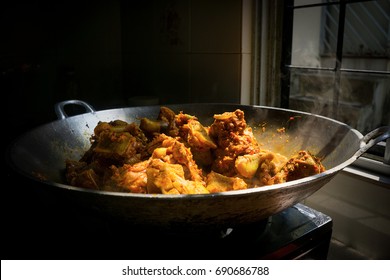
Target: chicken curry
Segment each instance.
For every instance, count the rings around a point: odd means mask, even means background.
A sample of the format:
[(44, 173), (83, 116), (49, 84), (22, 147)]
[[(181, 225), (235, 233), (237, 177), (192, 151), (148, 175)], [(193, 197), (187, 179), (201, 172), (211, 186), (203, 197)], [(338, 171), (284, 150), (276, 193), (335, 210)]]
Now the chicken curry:
[(244, 111), (239, 109), (214, 115), (214, 122), (206, 127), (194, 116), (181, 112), (177, 114), (167, 107), (161, 106), (157, 119), (140, 118), (139, 123), (130, 123), (120, 120), (98, 123), (91, 138), (91, 146), (79, 160), (66, 160), (66, 174), (67, 183), (74, 186), (97, 190), (151, 194), (204, 194), (246, 189), (287, 182), (320, 173), (326, 170), (320, 159), (306, 150), (299, 151), (290, 158), (273, 151), (262, 149), (255, 136), (251, 127), (246, 123)]

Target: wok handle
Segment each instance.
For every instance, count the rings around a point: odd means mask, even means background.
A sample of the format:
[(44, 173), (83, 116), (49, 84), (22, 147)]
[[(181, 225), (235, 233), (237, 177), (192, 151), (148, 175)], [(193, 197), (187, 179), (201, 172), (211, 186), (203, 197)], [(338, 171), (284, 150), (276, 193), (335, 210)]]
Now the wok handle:
[(81, 100), (67, 100), (63, 101), (56, 103), (54, 107), (57, 118), (61, 120), (64, 119), (66, 119), (68, 116), (63, 108), (67, 105), (71, 104), (75, 105), (79, 105), (85, 108), (86, 112), (90, 112), (91, 113), (95, 112), (95, 109), (89, 104)]
[(387, 145), (385, 153), (385, 162), (389, 164), (389, 159), (390, 143), (389, 138), (390, 140), (390, 126), (383, 126), (378, 128), (377, 128), (370, 132), (365, 135), (361, 140), (361, 146), (359, 150), (355, 153), (356, 158), (358, 158), (379, 142), (387, 140)]

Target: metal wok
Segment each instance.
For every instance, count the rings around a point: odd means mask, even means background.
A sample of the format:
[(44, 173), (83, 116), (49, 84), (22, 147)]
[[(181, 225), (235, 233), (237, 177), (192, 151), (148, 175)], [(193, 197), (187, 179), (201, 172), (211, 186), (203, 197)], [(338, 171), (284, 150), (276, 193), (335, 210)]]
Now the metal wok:
[[(331, 180), (338, 172), (352, 163), (372, 146), (390, 137), (390, 127), (381, 127), (364, 136), (358, 131), (345, 124), (332, 119), (308, 113), (271, 107), (230, 104), (194, 104), (166, 105), (177, 113), (180, 111), (197, 116), (205, 126), (213, 122), (213, 115), (237, 109), (243, 110), (248, 124), (253, 127), (256, 136), (263, 147), (288, 156), (301, 149), (306, 149), (323, 158), (323, 163), (327, 170), (323, 173), (286, 183), (243, 190), (203, 195), (158, 195), (95, 191), (74, 187), (67, 184), (64, 177), (66, 159), (79, 159), (90, 146), (89, 138), (98, 122), (120, 119), (130, 122), (138, 122), (140, 117), (156, 118), (161, 106), (143, 106), (95, 111), (90, 105), (78, 100), (70, 100), (56, 104), (55, 109), (59, 119), (26, 132), (11, 145), (8, 151), (9, 163), (16, 171), (36, 182), (43, 188), (71, 202), (94, 211), (107, 217), (142, 226), (150, 226), (178, 232), (185, 231), (219, 229), (247, 225), (263, 220), (307, 198)], [(64, 106), (69, 104), (80, 104), (86, 108), (86, 113), (67, 117)], [(286, 127), (286, 134), (278, 134), (275, 129)], [(264, 133), (260, 127), (265, 127)]]

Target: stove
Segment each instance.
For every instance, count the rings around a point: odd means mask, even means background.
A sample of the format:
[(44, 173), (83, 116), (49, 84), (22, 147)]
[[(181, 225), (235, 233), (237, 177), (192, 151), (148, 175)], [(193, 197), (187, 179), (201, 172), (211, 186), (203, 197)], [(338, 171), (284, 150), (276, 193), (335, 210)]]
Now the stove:
[(180, 233), (163, 232), (158, 229), (136, 227), (130, 224), (111, 220), (98, 214), (92, 210), (82, 209), (57, 197), (51, 197), (41, 191), (31, 180), (8, 173), (8, 182), (13, 182), (2, 194), (3, 219), (3, 240), (2, 259), (104, 259), (127, 259), (230, 259), (234, 260), (245, 259), (326, 259), (332, 233), (332, 219), (323, 213), (299, 203), (279, 213), (257, 223), (236, 228), (227, 228), (199, 233)]

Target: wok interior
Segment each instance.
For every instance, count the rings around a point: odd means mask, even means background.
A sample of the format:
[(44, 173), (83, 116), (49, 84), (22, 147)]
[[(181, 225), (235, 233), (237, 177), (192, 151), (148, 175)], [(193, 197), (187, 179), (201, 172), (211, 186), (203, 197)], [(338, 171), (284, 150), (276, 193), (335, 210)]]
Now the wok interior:
[[(323, 163), (327, 170), (336, 167), (352, 157), (359, 148), (360, 136), (348, 126), (330, 119), (300, 112), (267, 107), (239, 105), (233, 104), (186, 104), (182, 105), (166, 105), (177, 113), (181, 111), (188, 114), (197, 116), (203, 125), (210, 125), (213, 121), (214, 114), (220, 114), (240, 108), (245, 112), (246, 123), (252, 127), (255, 135), (262, 147), (282, 154), (288, 157), (301, 149), (306, 149), (323, 158)], [(71, 117), (46, 124), (26, 133), (17, 140), (12, 147), (10, 153), (11, 163), (28, 176), (37, 176), (52, 182), (66, 184), (64, 177), (65, 159), (72, 159), (78, 160), (90, 145), (89, 139), (95, 127), (99, 121), (109, 121), (120, 119), (129, 122), (138, 122), (139, 118), (144, 117), (155, 119), (159, 112), (160, 106), (150, 106), (148, 107), (133, 107), (100, 111), (93, 113), (88, 113)], [(281, 133), (276, 130), (285, 127), (285, 133)]]

